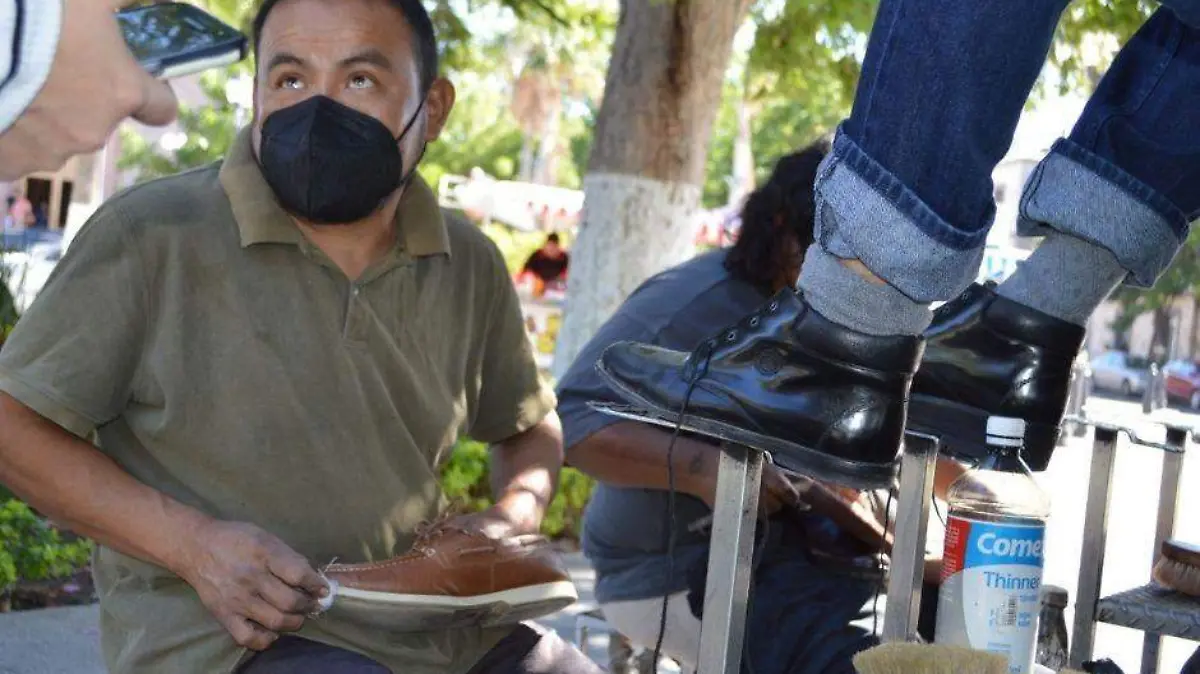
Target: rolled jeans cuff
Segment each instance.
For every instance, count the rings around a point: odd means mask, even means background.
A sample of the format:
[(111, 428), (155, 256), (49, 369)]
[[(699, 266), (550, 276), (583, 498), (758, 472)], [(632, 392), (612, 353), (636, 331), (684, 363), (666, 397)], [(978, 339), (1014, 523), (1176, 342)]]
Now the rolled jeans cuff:
[(988, 227), (973, 231), (958, 228), (943, 219), (895, 176), (864, 152), (854, 141), (839, 131), (830, 154), (820, 166), (816, 183), (816, 240), (823, 249), (841, 259), (858, 259), (872, 272), (915, 302), (927, 303), (952, 299), (974, 280), (983, 257)]
[(1126, 284), (1147, 288), (1152, 287), (1169, 265), (1188, 234), (1189, 226), (1185, 214), (1160, 193), (1120, 168), (1068, 139), (1058, 139), (1049, 153), (1033, 171), (1025, 186), (1020, 205), (1020, 219), (1029, 232), (1043, 235), (1052, 230), (1082, 239), (1111, 251), (1121, 266), (1130, 273)]

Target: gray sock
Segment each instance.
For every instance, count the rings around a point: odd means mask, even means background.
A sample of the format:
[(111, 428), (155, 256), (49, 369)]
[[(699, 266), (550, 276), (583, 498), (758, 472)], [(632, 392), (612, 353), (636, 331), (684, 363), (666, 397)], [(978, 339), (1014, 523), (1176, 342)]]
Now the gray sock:
[(999, 295), (1076, 325), (1085, 326), (1092, 313), (1128, 275), (1111, 252), (1106, 249), (1076, 237), (1055, 233), (1046, 238), (1028, 259), (1021, 263), (1014, 274), (996, 289)]
[(813, 245), (806, 252), (797, 284), (808, 304), (825, 318), (850, 329), (872, 335), (918, 335), (930, 324), (932, 316), (929, 305), (915, 302), (890, 285), (873, 283), (847, 267), (837, 257), (826, 252), (817, 245)]

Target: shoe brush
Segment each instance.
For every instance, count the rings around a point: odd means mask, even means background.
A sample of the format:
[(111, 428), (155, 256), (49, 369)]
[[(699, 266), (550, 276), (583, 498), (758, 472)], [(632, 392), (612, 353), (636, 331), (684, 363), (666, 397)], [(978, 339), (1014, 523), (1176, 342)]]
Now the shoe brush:
[(1177, 540), (1169, 540), (1162, 543), (1160, 556), (1153, 568), (1152, 579), (1162, 587), (1195, 597), (1200, 597), (1200, 545), (1191, 544)]
[(852, 661), (859, 674), (1009, 674), (1008, 659), (1002, 655), (955, 646), (898, 642), (883, 644), (857, 654)]

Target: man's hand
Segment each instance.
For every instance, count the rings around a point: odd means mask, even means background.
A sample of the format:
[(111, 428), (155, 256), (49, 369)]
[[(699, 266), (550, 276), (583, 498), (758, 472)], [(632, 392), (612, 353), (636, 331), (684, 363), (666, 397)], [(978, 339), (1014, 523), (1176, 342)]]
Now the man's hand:
[(523, 534), (529, 534), (536, 533), (536, 531), (524, 531), (500, 508), (495, 505), (483, 511), (457, 516), (448, 520), (448, 525), (465, 530), (482, 534), (487, 537), (496, 540)]
[(168, 85), (151, 77), (136, 61), (126, 45), (114, 13), (128, 0), (63, 0), (63, 23), (58, 46), (48, 79), (29, 107), (0, 138), (0, 180), (11, 180), (36, 171), (58, 169), (72, 156), (101, 149), (120, 122), (129, 117), (157, 127), (171, 122), (177, 114), (177, 100)]
[(306, 617), (315, 610), (318, 598), (328, 593), (327, 585), (307, 560), (274, 536), (250, 524), (213, 521), (201, 529), (179, 575), (194, 588), (204, 604), (240, 646), (263, 651), (278, 638), (280, 632), (291, 632), (300, 629)]
[[(804, 502), (798, 489), (784, 472), (772, 464), (766, 463), (763, 468), (759, 505), (760, 516), (765, 517), (772, 515), (787, 507), (808, 510), (807, 506)], [(714, 507), (720, 451), (715, 446), (704, 458), (703, 478), (697, 483), (701, 486), (693, 491), (693, 495), (705, 502), (710, 508)]]

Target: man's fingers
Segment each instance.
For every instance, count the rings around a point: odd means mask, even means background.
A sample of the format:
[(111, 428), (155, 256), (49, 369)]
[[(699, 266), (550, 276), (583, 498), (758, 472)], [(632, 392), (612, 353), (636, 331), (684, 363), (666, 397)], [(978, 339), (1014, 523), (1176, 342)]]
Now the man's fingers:
[(258, 590), (259, 596), (281, 612), (303, 616), (312, 613), (317, 607), (317, 602), (307, 594), (288, 585), (278, 578), (271, 576), (264, 581)]
[(171, 87), (164, 81), (156, 80), (147, 73), (142, 73), (143, 89), (143, 102), (141, 107), (131, 113), (132, 117), (138, 121), (151, 126), (164, 126), (175, 120), (178, 114), (178, 101)]
[(233, 639), (239, 646), (257, 651), (264, 651), (278, 638), (278, 634), (269, 631), (245, 617), (235, 616), (226, 623), (226, 628)]
[(291, 587), (302, 590), (314, 597), (324, 597), (328, 592), (327, 583), (305, 559), (290, 549), (272, 556), (268, 561), (268, 570), (275, 576)]
[(797, 504), (801, 502), (800, 494), (797, 488), (784, 476), (776, 470), (771, 469), (764, 473), (764, 479), (769, 490), (778, 494), (782, 500), (789, 504)]
[(258, 625), (273, 633), (292, 632), (299, 630), (304, 622), (304, 616), (281, 611), (273, 606), (261, 597), (256, 597), (250, 601), (245, 611), (245, 616)]

